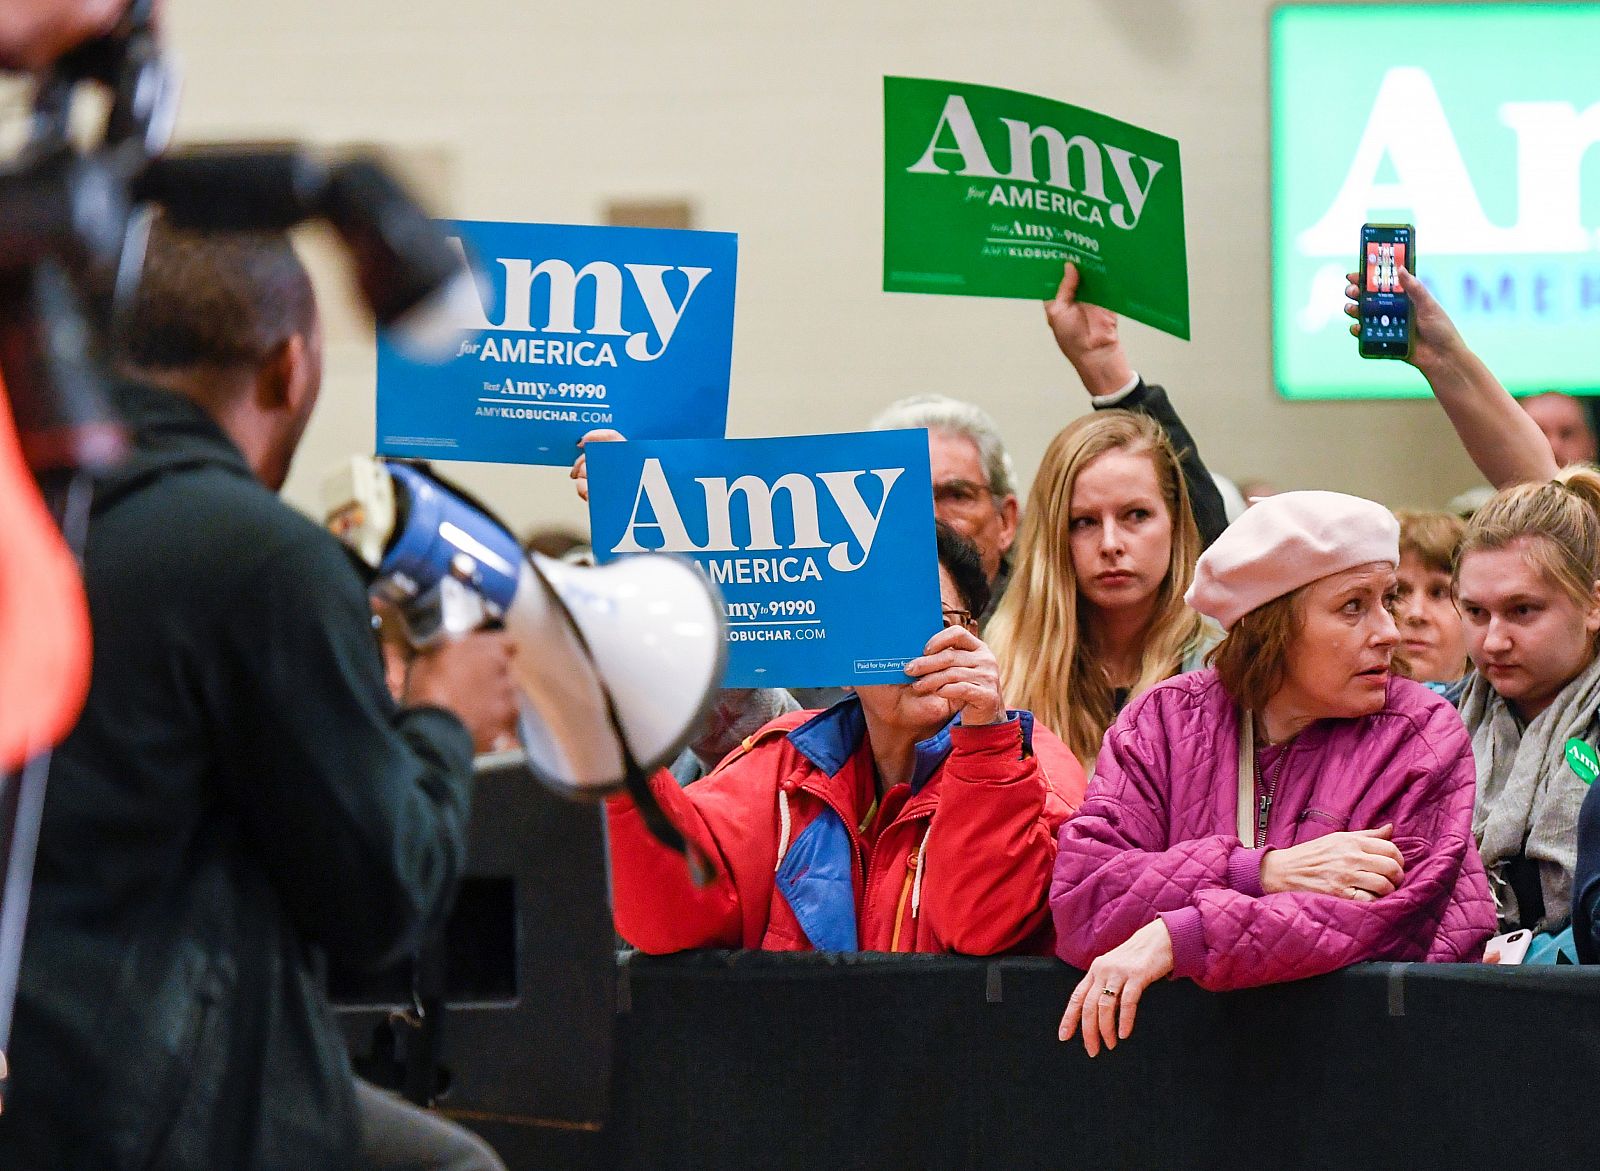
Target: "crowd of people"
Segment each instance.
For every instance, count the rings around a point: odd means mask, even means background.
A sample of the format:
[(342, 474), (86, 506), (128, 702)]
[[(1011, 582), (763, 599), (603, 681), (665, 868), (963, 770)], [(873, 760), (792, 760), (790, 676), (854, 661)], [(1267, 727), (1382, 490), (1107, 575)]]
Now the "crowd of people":
[[(1530, 932), (1530, 963), (1595, 962), (1600, 912), (1600, 804), (1589, 791), (1600, 756), (1600, 469), (1560, 460), (1544, 431), (1471, 352), (1417, 282), (1415, 359), (1495, 493), (1470, 516), (1400, 512), (1340, 492), (1288, 491), (1230, 504), (1166, 392), (1132, 370), (1109, 312), (1077, 302), (1070, 267), (1045, 317), (1094, 408), (1052, 440), (1025, 507), (998, 426), (976, 405), (927, 395), (894, 404), (870, 425), (928, 429), (944, 624), (898, 684), (819, 692), (726, 691), (675, 768), (650, 779), (657, 799), (715, 872), (704, 886), (646, 830), (628, 796), (607, 803), (615, 921), (624, 940), (651, 953), (706, 947), (1057, 955), (1082, 971), (1059, 1027), (1094, 1054), (1130, 1037), (1145, 988), (1170, 975), (1221, 990), (1309, 976), (1368, 959), (1477, 962), (1496, 933)], [(416, 653), (390, 639), (379, 656), (365, 587), (333, 537), (274, 498), (318, 395), (322, 336), (308, 281), (284, 238), (181, 233), (158, 222), (123, 350), (117, 402), (134, 429), (135, 455), (95, 496), (85, 586), (97, 641), (85, 715), (60, 749), (43, 830), (11, 1054), (28, 1072), (0, 1115), (0, 1152), (86, 1165), (281, 1165), (335, 1148), (369, 1166), (500, 1165), (469, 1133), (354, 1079), (318, 988), (323, 954), (358, 968), (394, 962), (440, 925), (461, 871), (472, 753), (503, 745), (516, 713), (506, 641), (490, 633)]]
[[(1058, 1029), (1093, 1056), (1130, 1038), (1146, 988), (1169, 976), (1224, 990), (1308, 977), (1360, 961), (1496, 962), (1524, 932), (1527, 964), (1598, 963), (1600, 959), (1600, 479), (1594, 435), (1577, 401), (1551, 393), (1517, 404), (1411, 273), (1415, 364), (1491, 487), (1467, 515), (1401, 512), (1341, 492), (1237, 490), (1211, 473), (1166, 391), (1135, 372), (1111, 312), (1080, 302), (1070, 264), (1045, 321), (1090, 402), (1050, 443), (1025, 505), (998, 425), (977, 405), (932, 395), (900, 400), (868, 425), (928, 430), (943, 623), (901, 682), (847, 691), (725, 691), (681, 760), (649, 780), (658, 802), (714, 871), (704, 884), (645, 828), (629, 796), (607, 802), (615, 923), (626, 942), (651, 953), (703, 948), (1057, 955), (1080, 971)], [(116, 402), (131, 431), (133, 456), (95, 492), (82, 588), (94, 634), (92, 681), (82, 716), (53, 761), (9, 1046), (1, 1056), (0, 1164), (23, 1167), (502, 1167), (474, 1135), (355, 1077), (323, 990), (325, 960), (373, 970), (403, 959), (441, 928), (463, 870), (474, 753), (504, 746), (517, 712), (507, 640), (492, 631), (420, 650), (377, 639), (367, 585), (331, 534), (276, 499), (322, 382), (321, 328), (309, 279), (284, 235), (185, 233), (155, 221), (137, 301), (118, 340)], [(0, 8), (0, 68), (38, 69), (120, 17), (125, 0), (32, 0)]]
[[(1492, 488), (1471, 515), (1400, 510), (1338, 492), (1255, 489), (1247, 502), (1211, 473), (1165, 390), (1136, 374), (1120, 341), (1115, 314), (1076, 300), (1077, 273), (1069, 264), (1045, 318), (1093, 406), (1050, 442), (1024, 506), (998, 426), (979, 406), (933, 395), (901, 400), (870, 425), (928, 429), (947, 626), (899, 684), (813, 698), (768, 690), (727, 692), (686, 763), (654, 779), (657, 795), (723, 876), (696, 888), (678, 860), (645, 833), (627, 796), (608, 806), (616, 924), (624, 940), (651, 953), (697, 947), (1053, 953), (1083, 971), (1059, 1027), (1094, 1055), (1130, 1036), (1143, 990), (1169, 975), (1221, 990), (1307, 977), (1361, 961), (1493, 962), (1509, 958), (1497, 937), (1524, 930), (1531, 938), (1524, 964), (1594, 961), (1600, 924), (1600, 799), (1588, 799), (1600, 729), (1600, 468), (1581, 403), (1556, 393), (1517, 403), (1476, 356), (1420, 281), (1401, 275), (1416, 308), (1413, 359)], [(586, 494), (585, 459), (572, 472)]]

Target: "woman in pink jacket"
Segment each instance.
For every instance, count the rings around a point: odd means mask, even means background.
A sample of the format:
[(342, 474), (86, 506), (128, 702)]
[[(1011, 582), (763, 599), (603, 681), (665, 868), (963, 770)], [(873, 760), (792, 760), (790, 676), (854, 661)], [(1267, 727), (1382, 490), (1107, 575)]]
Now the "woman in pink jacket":
[(1061, 832), (1051, 895), (1060, 957), (1088, 972), (1072, 994), (1058, 1034), (1065, 1041), (1081, 1027), (1089, 1055), (1130, 1036), (1141, 992), (1168, 974), (1218, 991), (1308, 977), (1366, 960), (1475, 961), (1495, 927), (1494, 913), (1471, 828), (1475, 776), (1467, 731), (1447, 701), (1393, 671), (1398, 527), (1391, 513), (1370, 501), (1328, 492), (1295, 492), (1264, 499), (1233, 524), (1200, 559), (1187, 601), (1229, 631), (1207, 668), (1160, 684), (1127, 708), (1106, 735), (1085, 803)]

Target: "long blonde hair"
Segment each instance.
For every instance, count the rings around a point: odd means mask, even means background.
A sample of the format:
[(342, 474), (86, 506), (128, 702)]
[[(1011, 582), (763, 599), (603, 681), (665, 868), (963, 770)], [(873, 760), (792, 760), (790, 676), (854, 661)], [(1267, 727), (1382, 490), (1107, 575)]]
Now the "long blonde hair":
[(1008, 703), (1027, 710), (1063, 738), (1077, 757), (1091, 766), (1115, 714), (1114, 691), (1096, 651), (1092, 620), (1078, 590), (1070, 549), (1070, 506), (1076, 478), (1091, 461), (1113, 449), (1150, 455), (1161, 494), (1172, 517), (1171, 556), (1145, 636), (1134, 696), (1174, 674), (1202, 637), (1203, 619), (1183, 603), (1200, 549), (1200, 539), (1176, 454), (1160, 427), (1145, 415), (1110, 409), (1076, 420), (1058, 434), (1048, 447), (1036, 477), (1020, 532), (1011, 581), (984, 635), (998, 659)]

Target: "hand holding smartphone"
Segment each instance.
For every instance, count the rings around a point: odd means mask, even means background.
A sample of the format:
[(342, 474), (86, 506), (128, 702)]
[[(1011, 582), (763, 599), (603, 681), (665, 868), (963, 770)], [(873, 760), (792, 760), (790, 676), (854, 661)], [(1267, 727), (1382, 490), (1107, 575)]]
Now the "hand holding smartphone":
[(1402, 267), (1415, 274), (1415, 233), (1412, 225), (1367, 223), (1361, 228), (1359, 283), (1359, 354), (1365, 358), (1409, 359), (1412, 352), (1412, 304), (1400, 285), (1399, 271)]
[(1495, 936), (1489, 940), (1485, 946), (1485, 958), (1500, 965), (1521, 965), (1529, 948), (1533, 933), (1529, 930), (1524, 929)]

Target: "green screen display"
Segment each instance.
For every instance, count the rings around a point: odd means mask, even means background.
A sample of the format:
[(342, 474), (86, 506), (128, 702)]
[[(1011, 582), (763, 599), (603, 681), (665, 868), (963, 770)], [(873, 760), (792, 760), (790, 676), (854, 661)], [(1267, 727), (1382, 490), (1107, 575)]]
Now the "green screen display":
[(1344, 273), (1355, 270), (1361, 225), (1366, 221), (1414, 223), (1417, 270), (1472, 347), (1515, 394), (1550, 389), (1600, 393), (1600, 151), (1590, 149), (1600, 141), (1600, 4), (1498, 4), (1490, 5), (1290, 5), (1274, 10), (1271, 27), (1273, 328), (1275, 376), (1280, 393), (1290, 399), (1421, 397), (1429, 392), (1419, 373), (1398, 361), (1361, 359), (1343, 311)]

